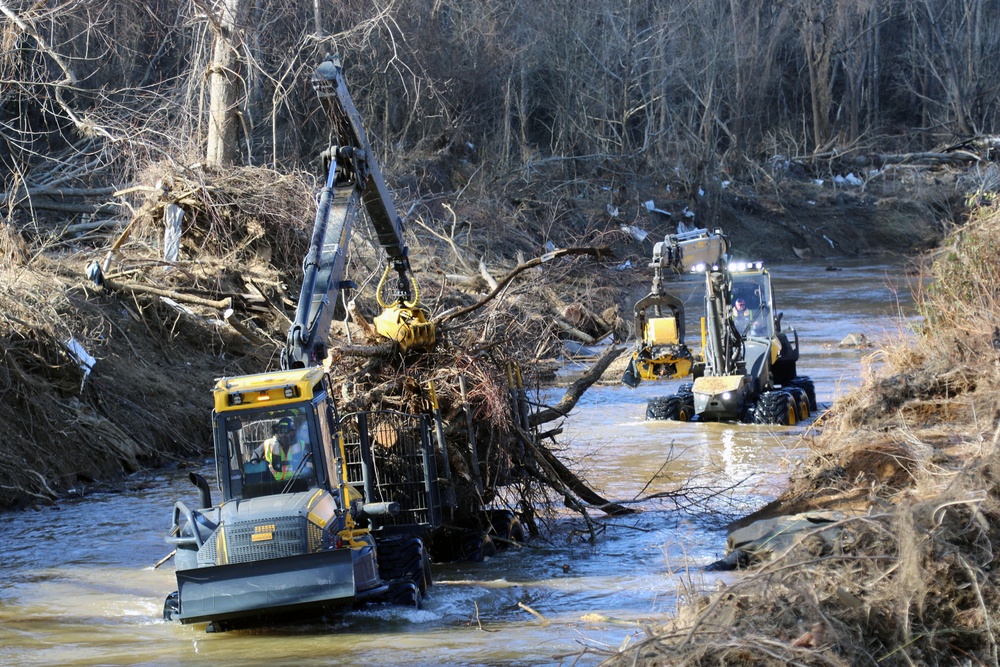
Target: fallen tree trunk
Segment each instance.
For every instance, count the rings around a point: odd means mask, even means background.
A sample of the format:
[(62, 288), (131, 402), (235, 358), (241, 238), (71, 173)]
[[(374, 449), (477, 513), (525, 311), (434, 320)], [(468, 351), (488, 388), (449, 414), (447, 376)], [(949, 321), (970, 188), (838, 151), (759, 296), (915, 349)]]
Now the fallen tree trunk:
[(540, 410), (529, 418), (529, 424), (534, 427), (556, 419), (566, 417), (569, 412), (576, 404), (585, 391), (601, 377), (611, 363), (627, 349), (623, 346), (609, 346), (607, 350), (598, 358), (593, 367), (571, 385), (561, 399), (556, 405)]
[[(551, 470), (556, 479), (577, 497), (589, 505), (604, 512), (609, 515), (621, 515), (635, 513), (635, 510), (614, 503), (602, 497), (571, 471), (550, 451), (542, 444), (536, 442), (522, 430), (517, 429), (518, 437), (531, 452)], [(558, 487), (550, 480), (546, 480), (551, 486)]]

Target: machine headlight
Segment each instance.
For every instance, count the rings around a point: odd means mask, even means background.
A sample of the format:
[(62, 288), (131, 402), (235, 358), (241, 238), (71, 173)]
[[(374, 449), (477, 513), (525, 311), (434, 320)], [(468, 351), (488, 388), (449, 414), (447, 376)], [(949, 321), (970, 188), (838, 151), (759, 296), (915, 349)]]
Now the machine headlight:
[(724, 392), (720, 397), (724, 400), (729, 400), (732, 396), (731, 392)]

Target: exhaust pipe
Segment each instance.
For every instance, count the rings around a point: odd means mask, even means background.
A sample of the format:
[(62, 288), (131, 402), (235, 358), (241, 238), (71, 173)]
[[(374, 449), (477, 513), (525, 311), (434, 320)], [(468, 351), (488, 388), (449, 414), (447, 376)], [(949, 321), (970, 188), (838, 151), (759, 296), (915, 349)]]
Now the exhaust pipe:
[(199, 509), (206, 509), (212, 507), (211, 493), (209, 485), (206, 479), (197, 473), (191, 472), (189, 474), (189, 478), (193, 485), (197, 486), (199, 493)]

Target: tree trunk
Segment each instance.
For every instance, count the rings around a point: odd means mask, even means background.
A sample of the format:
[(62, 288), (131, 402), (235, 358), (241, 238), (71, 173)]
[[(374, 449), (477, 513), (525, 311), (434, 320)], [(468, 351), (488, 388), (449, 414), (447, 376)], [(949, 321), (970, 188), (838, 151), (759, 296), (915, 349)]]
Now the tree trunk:
[(225, 168), (232, 164), (236, 153), (237, 107), (237, 90), (240, 83), (238, 50), (240, 45), (240, 34), (245, 23), (250, 4), (249, 0), (225, 0), (219, 17), (213, 23), (215, 38), (213, 58), (210, 68), (210, 108), (206, 156), (208, 167)]

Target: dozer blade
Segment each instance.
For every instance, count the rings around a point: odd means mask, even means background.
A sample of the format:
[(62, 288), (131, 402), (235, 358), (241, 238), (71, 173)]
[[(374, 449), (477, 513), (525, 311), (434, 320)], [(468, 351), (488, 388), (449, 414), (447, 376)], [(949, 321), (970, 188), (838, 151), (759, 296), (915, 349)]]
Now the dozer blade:
[(352, 549), (338, 549), (303, 555), (229, 565), (224, 565), (177, 571), (179, 610), (173, 617), (183, 623), (226, 620), (254, 616), (271, 616), (316, 608), (348, 604), (354, 601), (355, 591)]
[(428, 321), (423, 310), (419, 308), (402, 306), (397, 304), (386, 308), (383, 312), (374, 318), (374, 326), (379, 335), (396, 341), (404, 350), (412, 348), (423, 349), (431, 349), (437, 341), (433, 323)]

